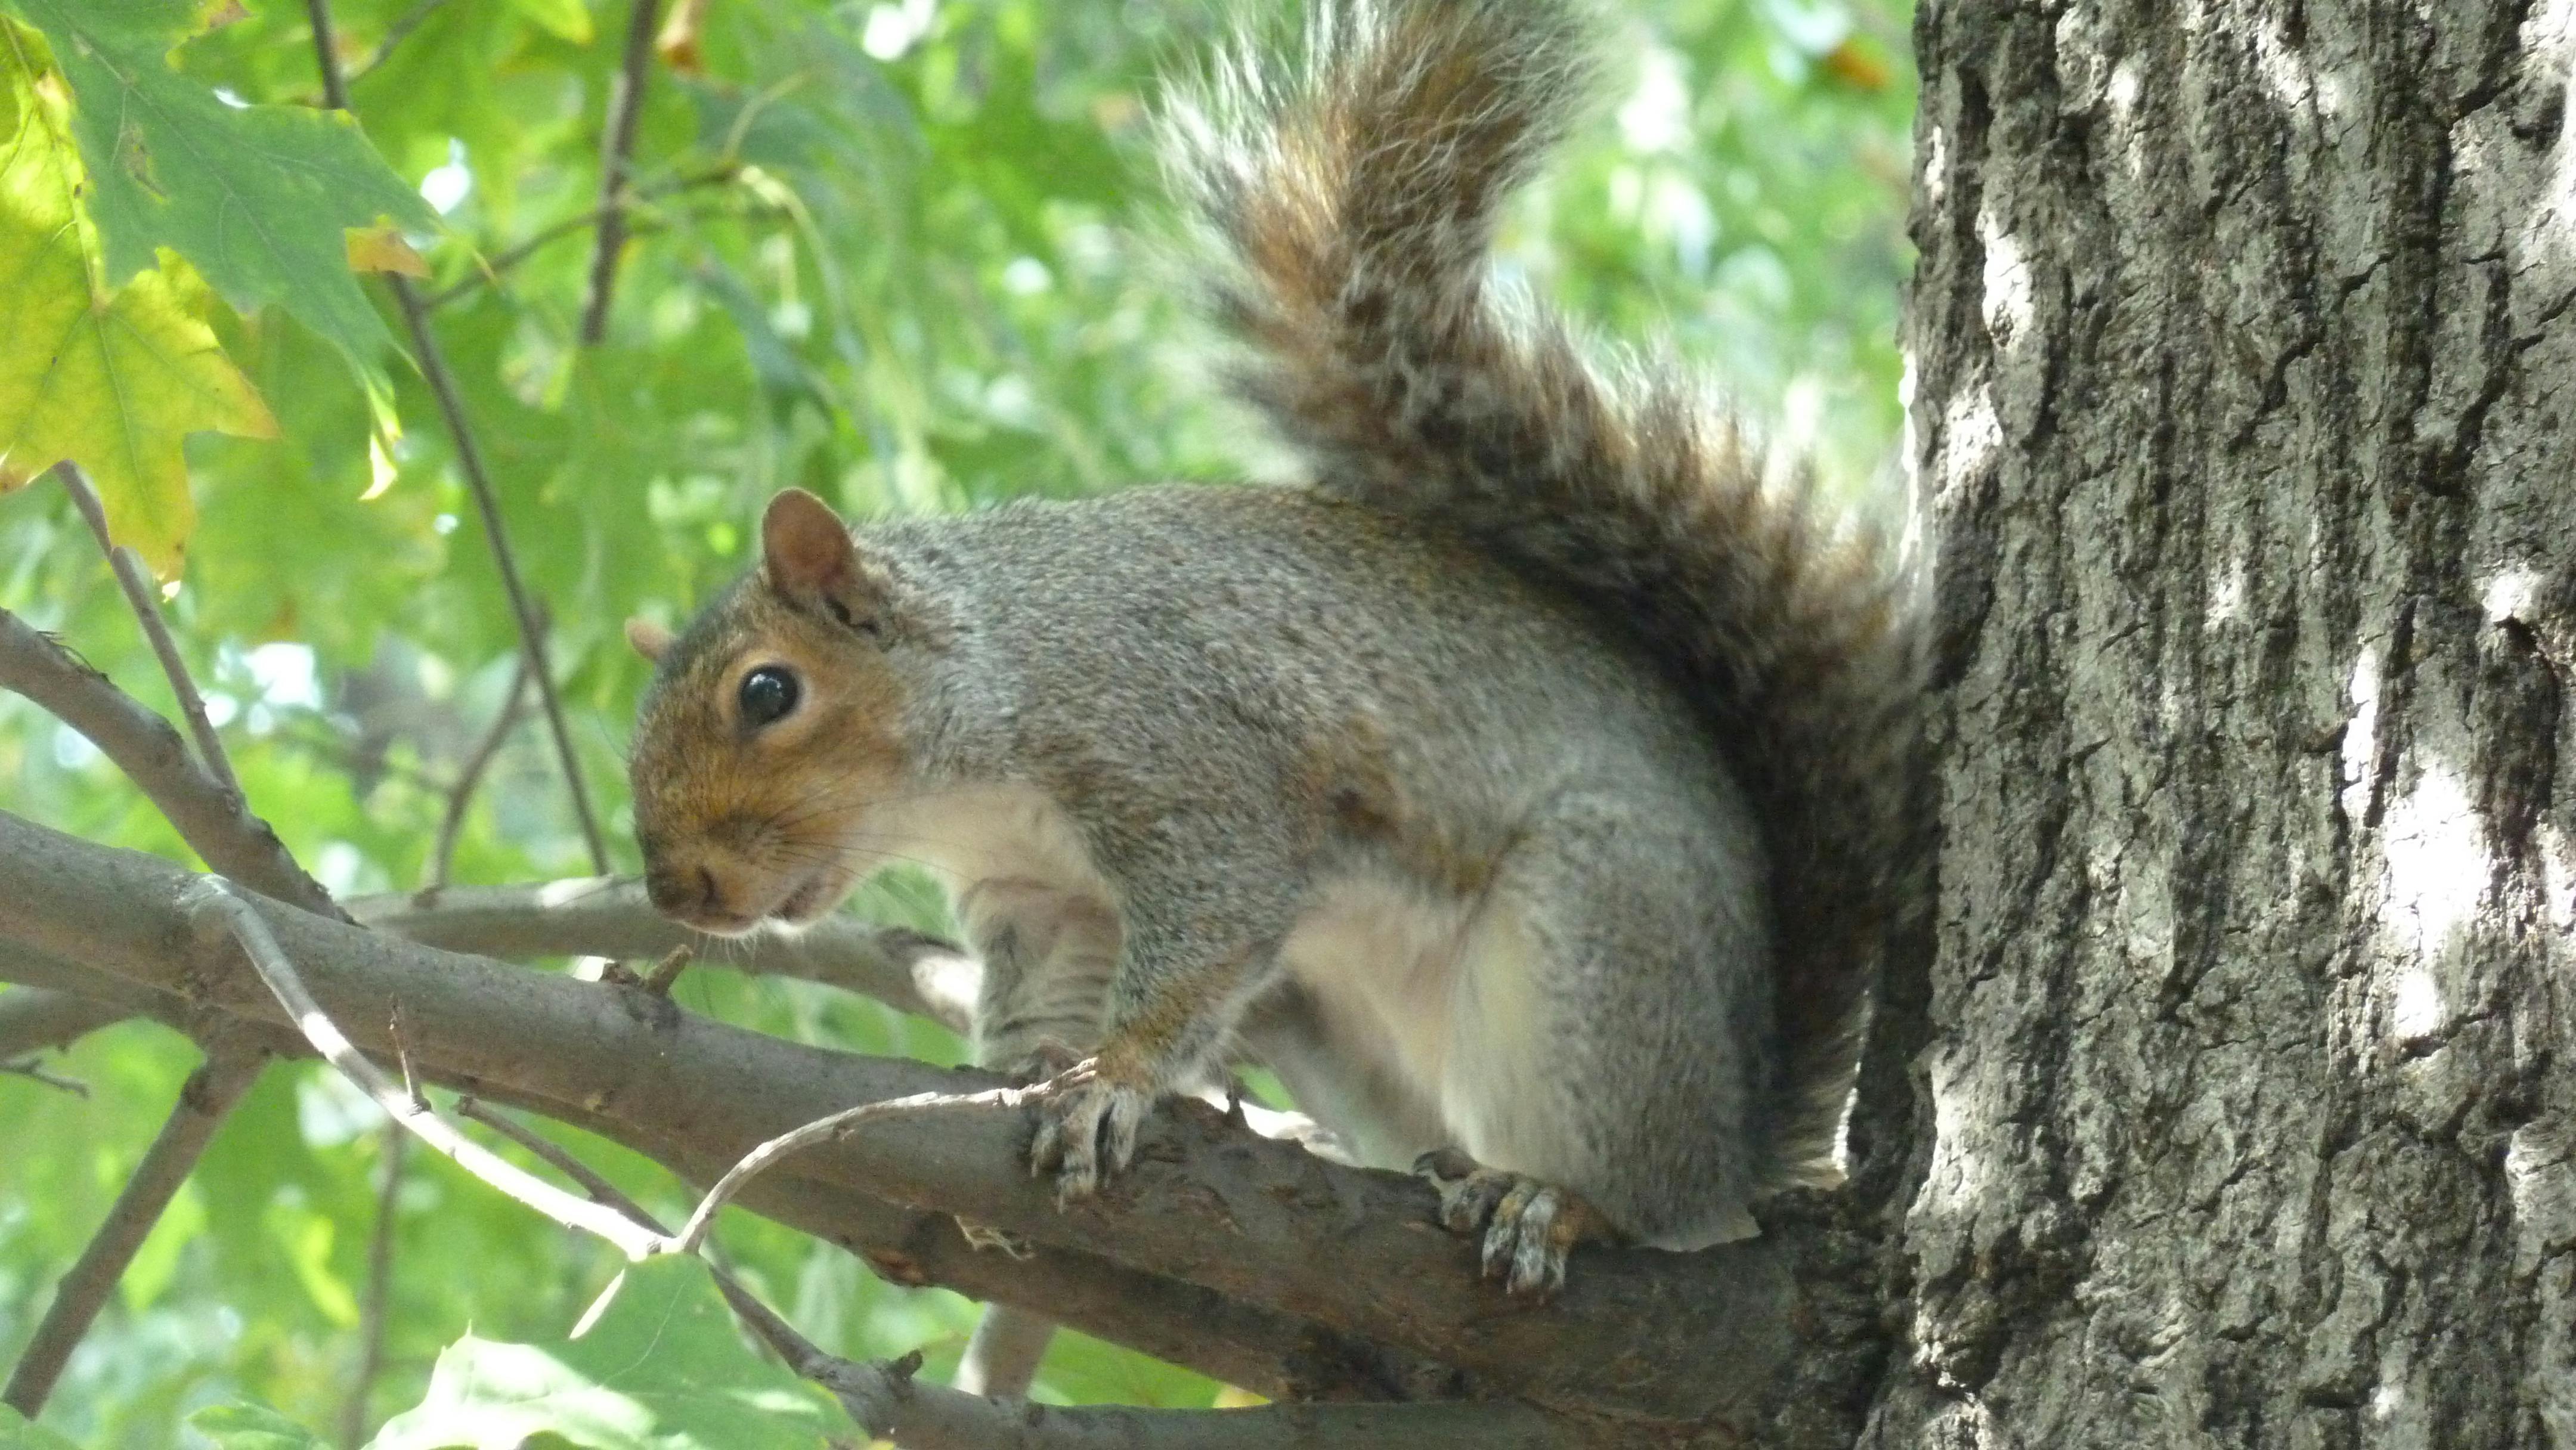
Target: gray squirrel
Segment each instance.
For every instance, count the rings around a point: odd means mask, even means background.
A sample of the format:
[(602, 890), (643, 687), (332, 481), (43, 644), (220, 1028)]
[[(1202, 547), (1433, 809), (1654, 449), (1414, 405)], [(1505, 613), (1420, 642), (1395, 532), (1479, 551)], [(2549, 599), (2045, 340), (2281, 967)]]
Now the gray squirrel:
[(1662, 360), (1594, 361), (1550, 311), (1488, 278), (1497, 211), (1587, 105), (1599, 65), (1588, 12), (1561, 0), (1319, 0), (1301, 60), (1242, 49), (1168, 107), (1168, 165), (1206, 235), (1211, 307), (1243, 353), (1235, 387), (1310, 464), (1307, 486), (1166, 487), (849, 527), (811, 494), (781, 493), (764, 515), (761, 561), (677, 635), (639, 624), (629, 634), (657, 665), (631, 753), (636, 822), (656, 906), (720, 935), (815, 920), (882, 865), (929, 863), (987, 967), (973, 1042), (978, 1063), (1031, 1077), (1087, 1055), (1096, 1075), (1046, 1108), (1032, 1162), (1075, 1196), (1124, 1166), (1156, 1100), (1261, 1062), (1358, 1161), (1432, 1176), (1450, 1227), (1481, 1238), (1484, 1271), (1521, 1295), (1553, 1291), (1574, 1243), (1597, 1236), (1682, 1251), (1755, 1233), (1748, 1204), (1781, 1185), (1829, 1183), (1876, 959), (1893, 921), (1919, 906), (1909, 815), (1926, 631), (1914, 571), (1881, 535), (1826, 514), (1799, 485), (1767, 486), (1762, 453), (1680, 368)]

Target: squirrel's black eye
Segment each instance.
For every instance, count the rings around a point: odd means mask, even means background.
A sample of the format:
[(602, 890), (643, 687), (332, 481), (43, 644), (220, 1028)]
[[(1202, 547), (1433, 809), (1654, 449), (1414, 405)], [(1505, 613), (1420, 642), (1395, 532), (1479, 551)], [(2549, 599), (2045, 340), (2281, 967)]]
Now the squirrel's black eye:
[(743, 721), (750, 726), (763, 726), (783, 718), (794, 710), (801, 696), (801, 687), (795, 675), (782, 667), (764, 666), (752, 671), (744, 677), (739, 690), (739, 704)]

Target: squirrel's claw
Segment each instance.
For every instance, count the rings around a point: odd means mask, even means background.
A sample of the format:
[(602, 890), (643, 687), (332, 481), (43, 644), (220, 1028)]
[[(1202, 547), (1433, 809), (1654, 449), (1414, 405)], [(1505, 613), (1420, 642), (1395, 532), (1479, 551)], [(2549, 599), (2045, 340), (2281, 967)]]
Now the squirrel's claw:
[(1030, 1153), (1032, 1175), (1055, 1174), (1059, 1205), (1092, 1195), (1106, 1178), (1131, 1164), (1139, 1131), (1153, 1097), (1142, 1089), (1094, 1080), (1045, 1102)]
[(1552, 1296), (1565, 1282), (1568, 1253), (1577, 1243), (1615, 1237), (1599, 1211), (1573, 1192), (1514, 1173), (1484, 1168), (1456, 1148), (1443, 1148), (1420, 1156), (1414, 1170), (1440, 1190), (1440, 1220), (1452, 1233), (1481, 1237), (1480, 1264), (1485, 1279), (1502, 1281), (1510, 1294), (1542, 1300)]

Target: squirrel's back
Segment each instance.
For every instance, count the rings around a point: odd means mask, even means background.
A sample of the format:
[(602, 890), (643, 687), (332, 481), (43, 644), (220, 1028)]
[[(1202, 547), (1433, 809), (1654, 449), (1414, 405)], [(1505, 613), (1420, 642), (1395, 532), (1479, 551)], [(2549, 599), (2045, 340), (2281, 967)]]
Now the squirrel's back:
[(1168, 114), (1166, 156), (1213, 239), (1216, 312), (1247, 347), (1237, 386), (1312, 463), (1320, 490), (1450, 532), (1525, 577), (1560, 591), (1648, 652), (1700, 712), (1707, 738), (1749, 793), (1770, 861), (1780, 1062), (1767, 1146), (1778, 1179), (1826, 1182), (1877, 956), (1900, 914), (1922, 899), (1920, 840), (1910, 805), (1923, 659), (1922, 614), (1911, 569), (1887, 542), (1818, 511), (1804, 488), (1766, 489), (1760, 454), (1682, 368), (1661, 358), (1597, 364), (1549, 309), (1494, 285), (1487, 257), (1500, 206), (1580, 114), (1593, 93), (1598, 56), (1586, 7), (1563, 0), (1323, 0), (1301, 61), (1276, 64), (1248, 45)]
[[(1068, 757), (1122, 749), (1291, 770), (1357, 729), (1373, 736), (1386, 768), (1459, 818), (1488, 820), (1500, 831), (1564, 778), (1625, 775), (1670, 790), (1735, 800), (1722, 760), (1708, 754), (1689, 703), (1633, 639), (1436, 525), (1293, 486), (1138, 487), (1083, 501), (1022, 501), (967, 515), (865, 525), (861, 541), (973, 624), (976, 667), (961, 678), (1008, 687), (1010, 727), (1028, 742), (1043, 735)], [(922, 707), (983, 719), (1005, 712), (953, 709), (933, 697)], [(952, 736), (927, 722), (908, 733), (923, 741)], [(992, 745), (961, 740), (967, 754), (989, 759)], [(1151, 778), (1143, 766), (1118, 778)]]

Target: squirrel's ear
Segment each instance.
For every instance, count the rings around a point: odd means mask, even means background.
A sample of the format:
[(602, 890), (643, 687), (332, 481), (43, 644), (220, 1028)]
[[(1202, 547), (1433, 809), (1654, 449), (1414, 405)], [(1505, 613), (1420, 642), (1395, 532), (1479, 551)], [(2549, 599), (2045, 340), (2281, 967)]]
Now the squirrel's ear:
[(637, 653), (649, 662), (658, 663), (674, 642), (675, 636), (668, 628), (642, 618), (629, 618), (624, 625), (624, 633), (627, 640)]
[(824, 609), (846, 626), (872, 627), (883, 608), (882, 583), (863, 566), (844, 521), (816, 496), (799, 489), (788, 489), (772, 498), (762, 523), (763, 575), (773, 591), (793, 603)]

